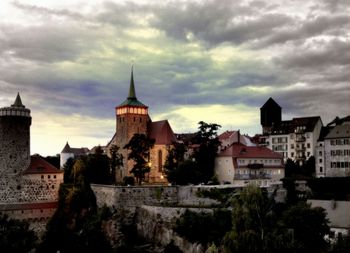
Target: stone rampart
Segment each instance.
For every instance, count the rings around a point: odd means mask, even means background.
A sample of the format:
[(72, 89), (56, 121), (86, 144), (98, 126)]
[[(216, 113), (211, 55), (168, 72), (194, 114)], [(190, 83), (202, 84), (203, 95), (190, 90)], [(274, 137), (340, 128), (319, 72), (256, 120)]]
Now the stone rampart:
[(136, 207), (144, 205), (157, 206), (176, 206), (209, 206), (217, 204), (219, 203), (212, 199), (198, 197), (197, 192), (201, 190), (207, 190), (221, 186), (128, 186), (130, 187), (122, 186), (100, 185), (93, 184), (91, 187), (96, 196), (98, 206), (106, 205), (115, 209), (122, 207)]

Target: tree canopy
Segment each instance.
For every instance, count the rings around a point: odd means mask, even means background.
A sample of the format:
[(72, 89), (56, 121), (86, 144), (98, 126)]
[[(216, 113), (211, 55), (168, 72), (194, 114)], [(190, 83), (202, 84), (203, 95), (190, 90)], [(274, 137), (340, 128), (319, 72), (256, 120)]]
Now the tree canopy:
[(10, 218), (6, 215), (0, 215), (0, 252), (7, 252), (26, 253), (31, 251), (35, 246), (38, 239), (33, 231), (29, 228), (29, 224), (26, 222), (13, 219)]
[(128, 144), (126, 144), (124, 148), (129, 149), (128, 160), (132, 160), (134, 161), (134, 165), (130, 172), (134, 175), (140, 185), (142, 182), (145, 178), (145, 174), (150, 172), (150, 163), (149, 165), (150, 157), (150, 149), (154, 146), (155, 140), (151, 139), (150, 139), (144, 134), (135, 134), (130, 140)]

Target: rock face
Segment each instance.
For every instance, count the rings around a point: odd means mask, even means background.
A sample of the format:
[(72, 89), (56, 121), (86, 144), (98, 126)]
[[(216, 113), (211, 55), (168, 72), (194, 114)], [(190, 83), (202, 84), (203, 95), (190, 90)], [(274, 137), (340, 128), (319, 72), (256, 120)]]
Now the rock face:
[[(154, 207), (156, 206), (142, 206), (137, 209), (135, 219), (135, 223), (138, 233), (143, 237), (152, 242), (165, 246), (172, 242), (184, 253), (200, 253), (204, 252), (203, 246), (195, 243), (191, 243), (178, 235), (172, 229), (177, 219), (185, 212), (186, 208)], [(212, 210), (206, 209), (200, 209), (200, 210), (192, 208), (191, 211), (206, 211), (210, 212)]]

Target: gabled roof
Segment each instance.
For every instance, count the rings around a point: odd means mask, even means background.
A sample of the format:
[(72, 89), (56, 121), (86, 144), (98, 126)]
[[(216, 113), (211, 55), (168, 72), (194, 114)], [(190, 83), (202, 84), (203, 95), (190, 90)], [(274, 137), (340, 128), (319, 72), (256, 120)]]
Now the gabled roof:
[(247, 146), (240, 143), (234, 143), (234, 144), (224, 150), (220, 151), (221, 152), (217, 155), (220, 156), (227, 156), (235, 158), (267, 158), (282, 159), (283, 157), (282, 155), (269, 149), (265, 147), (257, 146)]
[(175, 135), (172, 130), (170, 125), (167, 120), (161, 120), (163, 121), (152, 122), (150, 123), (149, 130), (149, 135), (150, 139), (154, 139), (156, 145), (158, 144), (169, 145), (173, 144), (177, 140)]
[(73, 154), (78, 156), (81, 155), (86, 155), (90, 151), (89, 149), (85, 147), (79, 148), (71, 148), (68, 142), (67, 142), (65, 146), (61, 152), (62, 153)]
[(218, 138), (220, 141), (225, 140), (231, 137), (238, 132), (236, 131), (225, 131), (225, 132), (219, 135)]
[(54, 166), (49, 163), (43, 158), (39, 155), (34, 155), (32, 156), (31, 157), (31, 161), (29, 166), (24, 172), (24, 174), (59, 174), (64, 172), (58, 169)]
[(319, 139), (318, 137), (318, 141), (324, 141), (325, 138), (328, 134), (332, 128), (333, 127), (331, 127), (327, 125), (328, 126), (323, 126), (321, 129)]
[(333, 128), (326, 136), (325, 139), (343, 138), (345, 137), (346, 138), (350, 137), (350, 126), (349, 124), (345, 124), (343, 125), (338, 125)]
[(271, 108), (276, 107), (281, 108), (281, 106), (274, 100), (270, 97), (261, 108)]

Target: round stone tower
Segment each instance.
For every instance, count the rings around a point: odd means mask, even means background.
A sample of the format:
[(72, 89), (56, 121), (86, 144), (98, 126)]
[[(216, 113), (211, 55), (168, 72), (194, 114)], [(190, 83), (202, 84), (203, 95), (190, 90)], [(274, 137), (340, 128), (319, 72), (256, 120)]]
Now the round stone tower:
[(14, 104), (9, 107), (0, 108), (0, 176), (8, 177), (12, 175), (14, 176), (19, 174), (28, 168), (30, 164), (30, 129), (31, 121), (30, 110), (25, 107), (22, 103), (19, 93), (18, 93), (16, 98)]

